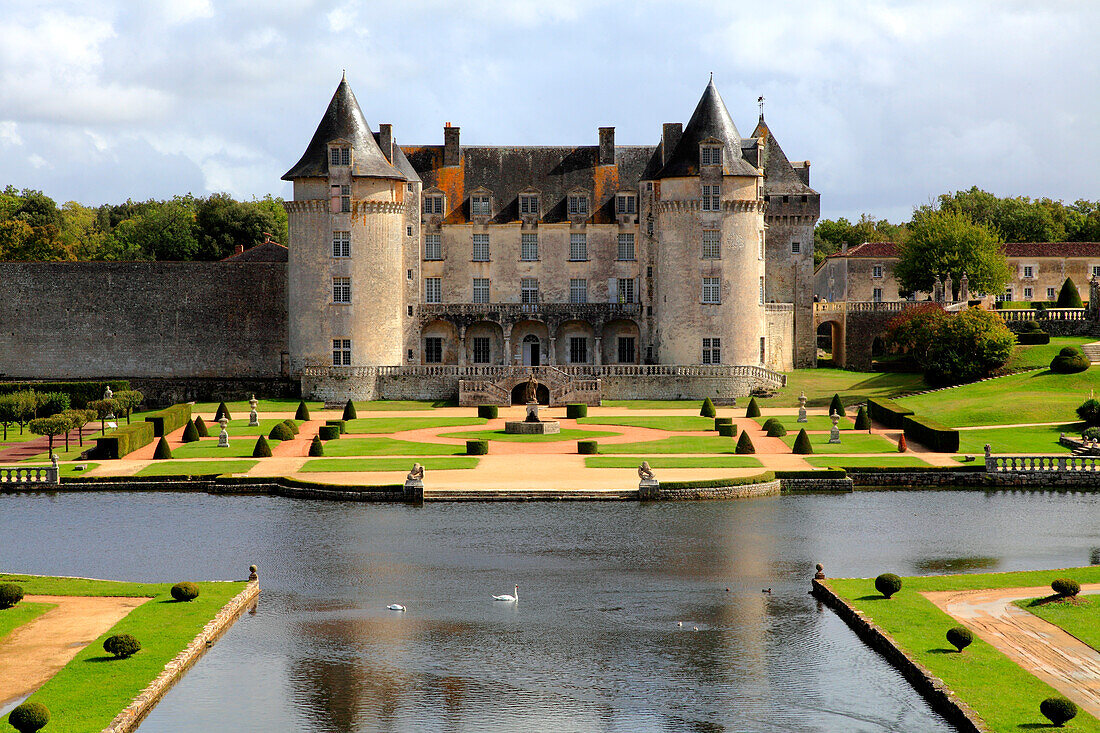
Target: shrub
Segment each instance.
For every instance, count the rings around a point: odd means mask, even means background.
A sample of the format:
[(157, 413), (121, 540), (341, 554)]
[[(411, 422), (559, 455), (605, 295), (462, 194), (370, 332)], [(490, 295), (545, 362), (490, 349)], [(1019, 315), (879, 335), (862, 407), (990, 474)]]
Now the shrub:
[(768, 417), (762, 424), (762, 429), (766, 431), (770, 429), (774, 425), (781, 424), (780, 419), (773, 417)]
[(721, 424), (717, 426), (717, 430), (720, 437), (733, 437), (736, 433), (736, 426), (732, 424)]
[(198, 441), (200, 436), (194, 421), (188, 419), (188, 422), (184, 429), (182, 436), (182, 442), (186, 443)]
[(1091, 441), (1100, 441), (1100, 427), (1095, 426), (1086, 428), (1082, 432), (1082, 438)]
[(577, 450), (578, 454), (590, 455), (598, 453), (598, 445), (596, 440), (581, 440), (577, 442)]
[(959, 432), (930, 419), (914, 415), (904, 418), (903, 423), (904, 433), (906, 437), (924, 445), (936, 452), (947, 453), (955, 453), (959, 451), (960, 439)]
[(780, 421), (774, 421), (767, 428), (766, 436), (771, 437), (781, 437), (788, 434), (787, 430)]
[(587, 417), (587, 404), (569, 404), (566, 408), (566, 417), (570, 419), (575, 419)]
[(85, 409), (88, 402), (101, 399), (105, 392), (106, 387), (110, 386), (116, 395), (121, 392), (130, 390), (130, 382), (123, 380), (71, 382), (5, 382), (0, 385), (0, 396), (33, 389), (38, 392), (63, 392), (69, 396), (72, 408)]
[(1051, 584), (1052, 590), (1061, 597), (1074, 597), (1078, 595), (1080, 591), (1080, 584), (1075, 580), (1067, 578), (1057, 578)]
[(10, 608), (19, 603), (24, 598), (24, 592), (22, 587), (13, 583), (0, 583), (0, 610)]
[(871, 421), (866, 409), (862, 404), (858, 409), (855, 421), (854, 428), (858, 430), (869, 430), (871, 427)]
[(894, 350), (902, 352), (914, 363), (922, 363), (930, 351), (934, 342), (936, 332), (943, 320), (947, 315), (942, 306), (937, 303), (928, 303), (905, 309), (886, 323), (885, 341)]
[(735, 450), (736, 454), (755, 454), (755, 449), (747, 431), (742, 431), (738, 440)]
[(1067, 722), (1075, 717), (1078, 711), (1076, 704), (1064, 697), (1056, 696), (1043, 700), (1040, 704), (1040, 712), (1045, 717), (1056, 727), (1061, 727)]
[(253, 450), (252, 457), (257, 458), (264, 458), (272, 456), (271, 448), (268, 442), (264, 436), (260, 435), (257, 439)]
[(733, 425), (733, 417), (714, 417), (714, 430), (718, 430), (719, 426), (724, 424), (729, 425)]
[(338, 439), (340, 434), (338, 426), (330, 425), (319, 426), (318, 437), (323, 441)]
[(1089, 358), (1078, 347), (1068, 346), (1061, 349), (1058, 355), (1053, 358), (1050, 364), (1050, 371), (1061, 374), (1069, 374), (1082, 372), (1088, 370), (1091, 365)]
[(499, 413), (498, 406), (492, 405), (479, 405), (477, 408), (477, 415), (479, 418), (494, 419), (498, 417)]
[(792, 452), (795, 454), (814, 454), (813, 448), (807, 433), (803, 427), (798, 433), (794, 442)]
[(830, 403), (829, 412), (831, 416), (834, 412), (842, 417), (847, 416), (841, 399), (837, 393), (834, 393)]
[(900, 577), (892, 573), (884, 573), (875, 578), (875, 587), (885, 598), (890, 598), (900, 590), (902, 586), (902, 581)]
[(295, 413), (294, 419), (297, 420), (306, 421), (310, 420), (310, 416), (308, 408), (304, 401), (300, 401), (300, 402)]
[(324, 455), (324, 447), (319, 435), (315, 435), (311, 441), (308, 453), (309, 457), (320, 457)]
[(287, 419), (282, 421), (291, 431), (294, 435), (298, 435), (300, 431), (295, 419)]
[(1076, 409), (1076, 413), (1080, 419), (1084, 421), (1090, 426), (1100, 426), (1100, 401), (1090, 398), (1083, 403)]
[(340, 419), (342, 420), (328, 420), (325, 424), (337, 427), (339, 432), (341, 435), (346, 434), (347, 430), (347, 421)]
[(1080, 308), (1084, 306), (1078, 289), (1071, 278), (1067, 278), (1061, 287), (1056, 304), (1056, 308)]
[(357, 415), (356, 409), (352, 400), (350, 398), (346, 403), (343, 410), (342, 419), (346, 421), (356, 419)]
[(36, 414), (40, 417), (47, 417), (55, 415), (70, 409), (71, 407), (71, 400), (68, 394), (61, 392), (36, 392)]
[(1039, 345), (1048, 344), (1050, 340), (1050, 335), (1043, 332), (1023, 332), (1017, 334), (1017, 341), (1019, 345)]
[(756, 401), (755, 397), (751, 397), (748, 405), (746, 411), (746, 417), (753, 418), (758, 417), (761, 415), (759, 407)]
[(154, 437), (161, 437), (167, 435), (186, 424), (191, 419), (191, 406), (187, 404), (176, 404), (147, 416), (145, 421), (153, 424), (154, 432)]
[(200, 593), (199, 587), (194, 582), (181, 582), (176, 584), (172, 587), (170, 592), (172, 596), (176, 601), (187, 602), (191, 601), (198, 597)]
[(103, 649), (117, 658), (127, 658), (141, 650), (141, 643), (133, 636), (129, 634), (120, 634), (110, 636), (103, 642)]
[(217, 422), (224, 416), (227, 419), (232, 419), (226, 404), (224, 401), (220, 402), (215, 415), (214, 421)]
[(901, 453), (905, 453), (907, 450), (907, 441), (904, 434), (899, 437), (897, 452)]
[(101, 437), (96, 438), (96, 446), (93, 450), (94, 457), (104, 459), (118, 459), (152, 442), (154, 437), (153, 423), (142, 422), (122, 426)]
[(155, 449), (153, 456), (153, 460), (172, 459), (172, 453), (169, 445), (165, 437), (161, 437)]
[(46, 726), (50, 719), (50, 714), (46, 706), (35, 702), (26, 702), (13, 709), (8, 718), (8, 722), (20, 733), (35, 733)]
[(890, 400), (872, 398), (867, 401), (870, 418), (890, 428), (902, 428), (904, 417), (915, 414), (912, 410), (905, 408)]
[(924, 375), (929, 382), (941, 384), (951, 384), (975, 381), (985, 377), (1004, 365), (1012, 354), (1016, 343), (1016, 338), (998, 315), (979, 307), (974, 307), (946, 317), (937, 330), (935, 340), (925, 364)]
[(209, 437), (208, 429), (205, 422), (201, 416), (195, 418), (194, 424), (199, 437)]
[(960, 653), (973, 642), (973, 635), (971, 631), (963, 626), (957, 626), (950, 629), (946, 632), (946, 638)]
[(1020, 333), (1042, 333), (1042, 329), (1036, 320), (1027, 320), (1021, 322), (1018, 327)]
[(271, 430), (268, 437), (273, 440), (277, 440), (284, 441), (293, 439), (294, 435), (288, 426), (284, 423), (281, 422), (274, 425)]
[(711, 399), (707, 396), (704, 400), (701, 406), (700, 415), (704, 417), (708, 417), (712, 418), (716, 416), (716, 409)]
[(466, 440), (466, 455), (487, 455), (489, 446), (487, 440)]

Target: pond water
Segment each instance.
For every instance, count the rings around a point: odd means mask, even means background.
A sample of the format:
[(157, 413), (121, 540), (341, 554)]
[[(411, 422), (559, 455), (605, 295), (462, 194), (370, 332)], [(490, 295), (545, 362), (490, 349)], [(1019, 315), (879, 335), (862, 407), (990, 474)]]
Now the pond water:
[[(148, 581), (242, 578), (251, 562), (258, 563), (263, 590), (255, 615), (245, 615), (170, 692), (141, 727), (142, 733), (209, 731), (456, 731), (952, 731), (892, 668), (807, 593), (815, 561), (833, 576), (1054, 568), (1100, 562), (1100, 494), (945, 492), (792, 496), (728, 502), (666, 503), (578, 503), (378, 505), (173, 493), (0, 495), (0, 568), (9, 571)], [(518, 604), (491, 601), (519, 584)], [(405, 614), (385, 610), (394, 601), (409, 607)]]

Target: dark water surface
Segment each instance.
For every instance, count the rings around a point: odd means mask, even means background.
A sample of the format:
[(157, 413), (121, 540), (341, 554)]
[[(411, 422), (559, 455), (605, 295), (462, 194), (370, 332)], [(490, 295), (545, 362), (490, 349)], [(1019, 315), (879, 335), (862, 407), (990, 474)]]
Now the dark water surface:
[[(147, 581), (244, 578), (249, 562), (258, 563), (263, 590), (256, 615), (246, 615), (165, 698), (141, 727), (142, 733), (220, 731), (900, 731), (951, 731), (895, 671), (806, 593), (817, 561), (833, 576), (1054, 568), (1087, 564), (1100, 546), (1100, 495), (1041, 493), (885, 492), (692, 503), (437, 504), (420, 507), (300, 501), (273, 497), (219, 497), (202, 494), (119, 493), (0, 496), (0, 570)], [(491, 596), (519, 583), (519, 604), (493, 603)], [(394, 601), (409, 607), (405, 614), (385, 610)]]

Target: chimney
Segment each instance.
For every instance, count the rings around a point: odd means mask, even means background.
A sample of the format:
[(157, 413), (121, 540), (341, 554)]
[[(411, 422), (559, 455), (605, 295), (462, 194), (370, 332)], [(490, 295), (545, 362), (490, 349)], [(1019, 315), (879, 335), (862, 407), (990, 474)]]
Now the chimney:
[(841, 244), (841, 249), (840, 251), (842, 255), (847, 255), (848, 245), (847, 241), (842, 241)]
[(599, 127), (599, 154), (598, 165), (615, 165), (615, 127)]
[(244, 254), (245, 248), (243, 244), (239, 243), (235, 245), (235, 249), (234, 256)]
[(393, 162), (393, 147), (392, 124), (379, 124), (379, 145), (388, 162)]
[(662, 165), (667, 163), (672, 153), (680, 139), (682, 132), (682, 123), (664, 123), (662, 133)]
[(456, 166), (460, 165), (461, 154), (460, 145), (460, 127), (452, 127), (450, 122), (446, 122), (444, 130), (444, 147), (443, 166)]

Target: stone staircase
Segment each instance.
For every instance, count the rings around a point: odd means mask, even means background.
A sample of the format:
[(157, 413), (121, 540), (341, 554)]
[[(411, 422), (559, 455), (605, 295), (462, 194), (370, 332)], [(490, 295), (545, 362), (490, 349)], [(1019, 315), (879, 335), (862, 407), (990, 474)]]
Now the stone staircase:
[(600, 405), (600, 380), (596, 378), (577, 377), (549, 364), (536, 367), (510, 367), (504, 373), (478, 378), (468, 378), (459, 380), (459, 405), (493, 404), (505, 406), (511, 404), (512, 390), (518, 382), (525, 381), (533, 373), (541, 386), (545, 386), (549, 392), (549, 405), (556, 406), (572, 403), (581, 403), (593, 406)]
[(1082, 346), (1082, 350), (1086, 357), (1093, 363), (1100, 363), (1100, 341), (1089, 343)]

